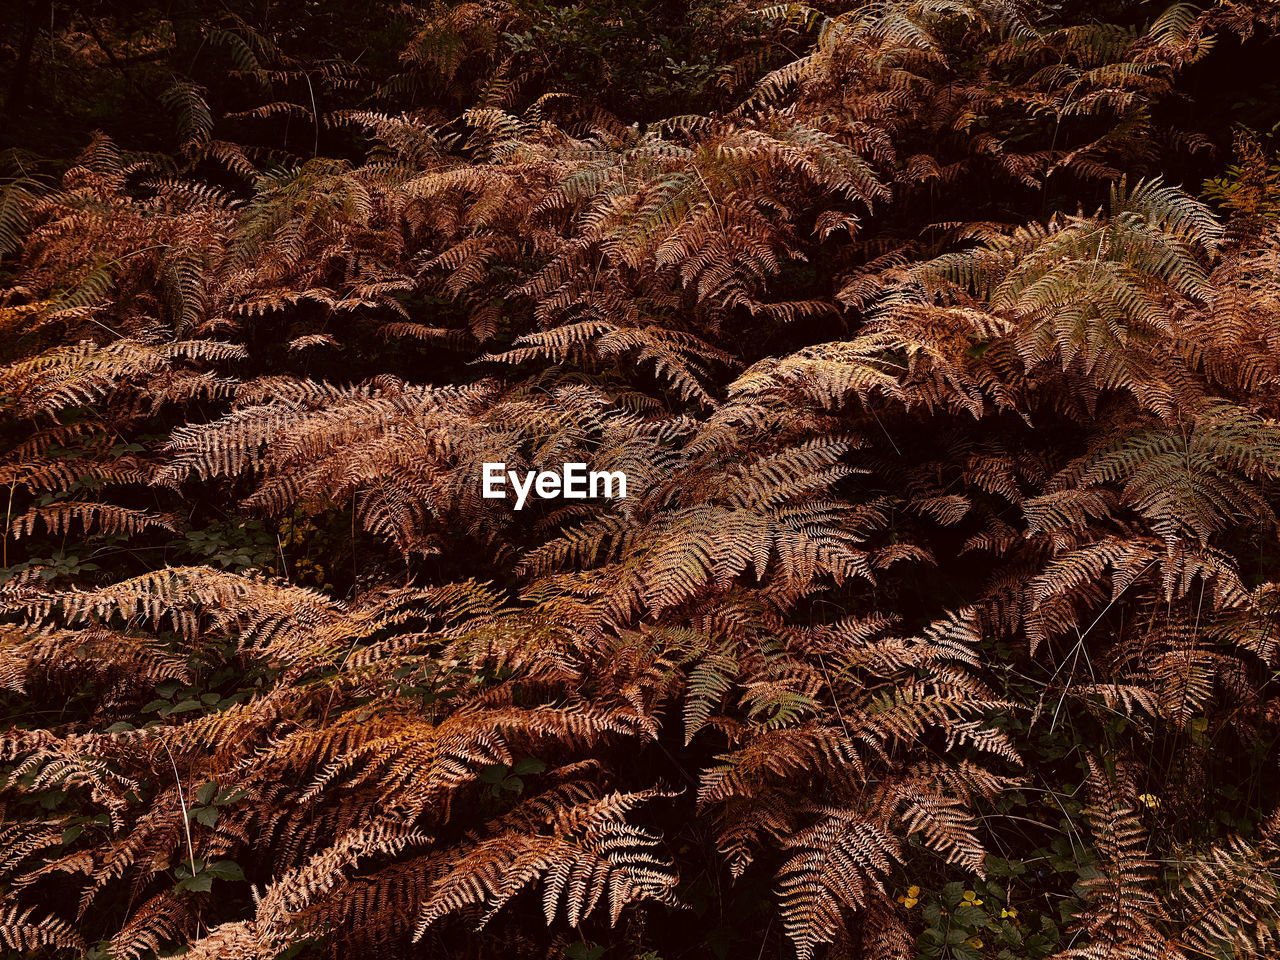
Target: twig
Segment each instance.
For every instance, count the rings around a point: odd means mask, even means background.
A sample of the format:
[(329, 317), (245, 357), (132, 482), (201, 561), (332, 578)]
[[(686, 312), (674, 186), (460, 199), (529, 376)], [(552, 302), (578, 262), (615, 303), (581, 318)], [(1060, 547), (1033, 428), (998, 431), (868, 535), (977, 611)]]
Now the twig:
[(196, 875), (196, 862), (187, 809), (180, 781), (180, 775), (173, 756), (167, 744), (161, 739), (161, 744), (164, 748), (170, 760), (175, 775), (175, 779), (180, 805), (183, 815), (183, 823), (188, 847), (191, 871), (192, 877)]

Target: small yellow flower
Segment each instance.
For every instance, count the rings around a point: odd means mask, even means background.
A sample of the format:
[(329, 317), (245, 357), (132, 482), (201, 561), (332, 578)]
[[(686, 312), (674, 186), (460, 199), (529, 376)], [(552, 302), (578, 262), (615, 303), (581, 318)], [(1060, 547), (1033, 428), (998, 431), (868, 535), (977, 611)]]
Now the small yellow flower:
[(911, 885), (908, 889), (906, 895), (909, 898), (918, 898), (920, 891), (920, 887), (916, 885)]
[(1015, 918), (1019, 915), (1015, 908), (1010, 907), (1008, 908), (1002, 908), (1001, 913), (1001, 918)]
[(969, 906), (978, 906), (982, 904), (983, 900), (979, 899), (974, 891), (965, 891), (963, 895), (963, 901), (957, 905), (960, 907)]
[(969, 938), (966, 942), (975, 949), (979, 949), (983, 947), (984, 943), (977, 935)]
[(1156, 795), (1149, 793), (1144, 793), (1138, 797), (1139, 802), (1151, 810), (1159, 809), (1161, 805), (1161, 801)]

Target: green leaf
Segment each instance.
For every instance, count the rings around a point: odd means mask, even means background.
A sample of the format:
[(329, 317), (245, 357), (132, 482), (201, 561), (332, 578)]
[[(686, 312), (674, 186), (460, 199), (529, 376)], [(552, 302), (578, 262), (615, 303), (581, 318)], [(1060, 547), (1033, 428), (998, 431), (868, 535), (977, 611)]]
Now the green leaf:
[(230, 787), (222, 790), (214, 799), (214, 804), (219, 806), (236, 803), (247, 795), (247, 791), (239, 787)]
[(203, 872), (193, 877), (189, 877), (180, 881), (177, 885), (177, 889), (201, 892), (207, 892), (211, 891), (214, 877), (210, 872)]
[(205, 872), (217, 878), (232, 881), (245, 881), (246, 877), (239, 864), (231, 860), (221, 860), (214, 862), (207, 867)]
[(942, 889), (941, 894), (943, 901), (948, 909), (954, 910), (963, 897), (963, 884), (959, 882), (949, 882)]

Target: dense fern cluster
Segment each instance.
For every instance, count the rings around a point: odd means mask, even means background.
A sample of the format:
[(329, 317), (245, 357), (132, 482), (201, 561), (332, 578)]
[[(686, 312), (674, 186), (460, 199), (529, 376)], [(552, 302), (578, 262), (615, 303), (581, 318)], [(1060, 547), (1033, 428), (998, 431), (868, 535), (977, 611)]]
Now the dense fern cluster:
[[(452, 3), (376, 10), (399, 49), (366, 65), (228, 8), (133, 31), (128, 17), (95, 11), (31, 34), (56, 51), (87, 29), (105, 59), (79, 64), (150, 84), (152, 52), (206, 50), (231, 67), (222, 87), (190, 68), (155, 93), (178, 123), (164, 154), (98, 132), (66, 164), (11, 149), (0, 204), (0, 484), (7, 495), (0, 613), (0, 954), (27, 957), (657, 957), (706, 956), (1105, 960), (1269, 958), (1280, 948), (1280, 810), (1276, 810), (1280, 588), (1276, 548), (1280, 447), (1280, 197), (1264, 136), (1237, 131), (1235, 148), (1178, 119), (1192, 79), (1224, 70), (1218, 51), (1266, 51), (1280, 20), (1269, 3), (1116, 4), (1114, 21), (1030, 0), (878, 0), (845, 10), (726, 2), (640, 16), (643, 4)], [(628, 497), (534, 500), (521, 512), (481, 494), (484, 463), (526, 471), (572, 462), (626, 474)], [(695, 113), (653, 116), (643, 92), (657, 82)], [(578, 71), (547, 55), (576, 43), (595, 55)], [(1209, 186), (1172, 181), (1207, 164)]]

